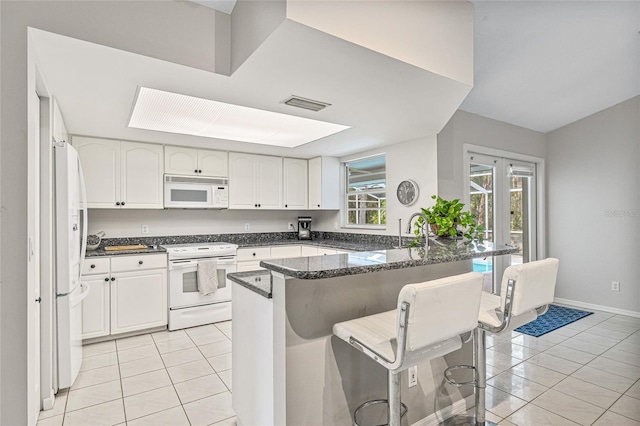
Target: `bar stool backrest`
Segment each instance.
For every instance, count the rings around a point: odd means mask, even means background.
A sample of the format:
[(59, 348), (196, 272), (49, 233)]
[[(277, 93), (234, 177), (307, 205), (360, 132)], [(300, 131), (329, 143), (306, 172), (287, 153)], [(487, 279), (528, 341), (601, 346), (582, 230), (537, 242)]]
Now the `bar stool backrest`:
[(553, 302), (559, 261), (555, 257), (542, 260), (517, 265), (509, 266), (505, 271), (502, 279), (501, 290), (501, 298), (503, 313), (507, 300), (507, 291), (509, 279), (515, 281), (511, 311), (511, 315), (515, 317), (522, 314)]
[(407, 341), (406, 350), (415, 351), (467, 332), (477, 327), (483, 279), (483, 274), (473, 272), (426, 282), (406, 285), (402, 288), (398, 298), (398, 315), (402, 315), (401, 307), (405, 302), (410, 305), (409, 310), (407, 329)]

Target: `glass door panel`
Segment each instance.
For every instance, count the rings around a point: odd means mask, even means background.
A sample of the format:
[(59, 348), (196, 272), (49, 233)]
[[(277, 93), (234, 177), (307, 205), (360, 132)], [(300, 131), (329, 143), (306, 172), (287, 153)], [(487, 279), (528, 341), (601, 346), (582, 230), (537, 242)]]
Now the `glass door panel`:
[(508, 266), (535, 260), (536, 246), (536, 191), (535, 164), (512, 160), (507, 158), (469, 153), (469, 186), (468, 201), (469, 211), (476, 216), (479, 224), (485, 227), (485, 240), (500, 244), (509, 244), (518, 248), (518, 252), (511, 255), (485, 259), (479, 258), (473, 260), (473, 269), (486, 275), (483, 290), (497, 293), (500, 289), (500, 283), (504, 270)]
[[(496, 223), (494, 203), (494, 192), (496, 181), (496, 164), (493, 158), (476, 155), (470, 156), (469, 183), (469, 211), (476, 216), (478, 223), (485, 228), (484, 239), (488, 241), (495, 242), (495, 227)], [(484, 274), (483, 290), (493, 292), (495, 285), (493, 257), (473, 259), (473, 270)]]

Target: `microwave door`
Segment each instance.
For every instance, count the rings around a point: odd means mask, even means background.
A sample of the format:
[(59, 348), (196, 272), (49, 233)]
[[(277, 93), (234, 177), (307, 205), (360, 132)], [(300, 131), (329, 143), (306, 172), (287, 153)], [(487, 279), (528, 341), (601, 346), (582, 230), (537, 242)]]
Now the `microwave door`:
[(166, 186), (165, 193), (165, 207), (177, 207), (181, 208), (190, 207), (199, 207), (201, 208), (210, 206), (212, 198), (212, 187), (208, 185), (202, 185), (183, 183), (174, 183)]

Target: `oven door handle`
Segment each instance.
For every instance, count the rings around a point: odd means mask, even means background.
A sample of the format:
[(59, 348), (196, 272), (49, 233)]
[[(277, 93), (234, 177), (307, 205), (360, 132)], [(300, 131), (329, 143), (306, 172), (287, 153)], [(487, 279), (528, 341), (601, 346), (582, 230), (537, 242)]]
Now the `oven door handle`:
[[(174, 270), (185, 269), (189, 268), (196, 267), (199, 262), (199, 260), (173, 260), (169, 262), (170, 270)], [(236, 260), (235, 256), (230, 256), (228, 257), (224, 257), (214, 258), (218, 261), (219, 269), (224, 269), (223, 266), (228, 265), (236, 265)]]
[(169, 262), (169, 270), (185, 269), (189, 268), (196, 267), (198, 262), (197, 261), (189, 260), (175, 260)]

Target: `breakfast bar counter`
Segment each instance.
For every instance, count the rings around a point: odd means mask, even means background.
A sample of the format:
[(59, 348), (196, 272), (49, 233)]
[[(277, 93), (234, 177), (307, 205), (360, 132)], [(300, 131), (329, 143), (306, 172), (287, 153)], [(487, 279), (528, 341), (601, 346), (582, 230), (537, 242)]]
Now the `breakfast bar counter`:
[[(263, 261), (261, 266), (271, 271), (270, 283), (263, 271), (258, 282), (259, 291), (251, 288), (251, 276), (228, 275), (233, 282), (233, 407), (240, 425), (351, 425), (353, 410), (364, 401), (386, 397), (386, 370), (333, 335), (332, 328), (335, 323), (395, 309), (399, 292), (404, 285), (472, 271), (472, 259), (511, 254), (517, 250), (513, 247), (452, 242), (446, 245), (432, 240), (430, 248), (409, 248)], [(407, 425), (423, 420), (430, 423), (440, 417), (463, 411), (474, 402), (469, 388), (455, 388), (443, 382), (443, 372), (449, 365), (470, 363), (472, 347), (468, 344), (458, 351), (418, 366), (418, 385), (408, 389), (406, 373), (402, 377), (402, 400), (409, 408)], [(271, 292), (265, 292), (267, 281), (271, 286)]]

